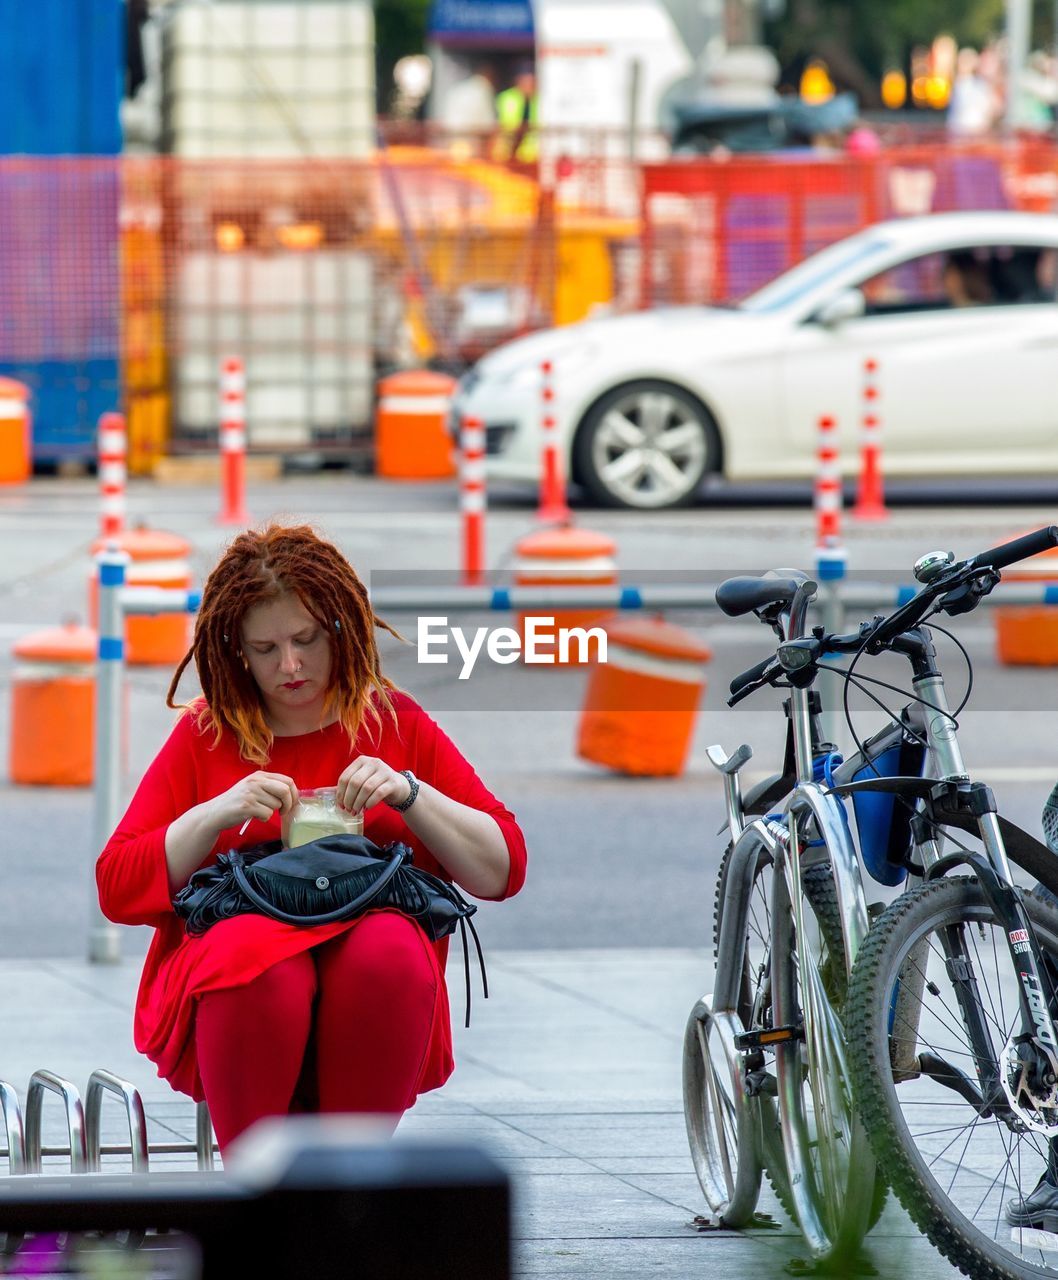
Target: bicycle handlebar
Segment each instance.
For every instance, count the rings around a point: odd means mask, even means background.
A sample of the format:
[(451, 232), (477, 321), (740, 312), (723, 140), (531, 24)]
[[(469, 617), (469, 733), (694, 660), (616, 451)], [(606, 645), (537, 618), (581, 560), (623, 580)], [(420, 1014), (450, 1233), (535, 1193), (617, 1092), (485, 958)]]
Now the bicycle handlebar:
[[(1058, 545), (1058, 526), (1051, 525), (992, 548), (966, 560), (952, 565), (930, 581), (906, 604), (878, 623), (868, 642), (868, 652), (879, 653), (900, 634), (918, 625), (932, 610), (936, 601), (941, 600), (940, 609), (952, 613), (964, 612), (975, 606), (980, 597), (988, 593), (998, 580), (998, 570)], [(948, 605), (942, 602), (945, 596), (950, 597)]]
[(751, 668), (743, 672), (732, 680), (730, 684), (730, 692), (736, 700), (743, 691), (747, 693), (753, 691), (748, 688), (751, 684), (755, 687), (759, 682), (763, 682), (769, 667), (777, 666), (777, 660), (774, 653)]
[(965, 567), (969, 569), (983, 568), (987, 567), (999, 570), (1050, 549), (1058, 545), (1058, 526), (1050, 525), (981, 553), (965, 562)]
[[(939, 610), (957, 613), (971, 609), (998, 582), (998, 570), (1058, 546), (1058, 526), (1050, 525), (985, 551), (962, 562), (951, 565), (926, 584), (912, 599), (888, 616), (863, 625), (858, 633), (841, 636), (831, 635), (817, 641), (813, 665), (826, 649), (848, 653), (863, 649), (871, 653), (878, 653), (891, 646), (898, 636), (918, 626), (934, 608), (939, 599)], [(777, 655), (773, 655), (731, 680), (729, 706), (733, 705), (764, 685), (773, 683), (785, 673)]]

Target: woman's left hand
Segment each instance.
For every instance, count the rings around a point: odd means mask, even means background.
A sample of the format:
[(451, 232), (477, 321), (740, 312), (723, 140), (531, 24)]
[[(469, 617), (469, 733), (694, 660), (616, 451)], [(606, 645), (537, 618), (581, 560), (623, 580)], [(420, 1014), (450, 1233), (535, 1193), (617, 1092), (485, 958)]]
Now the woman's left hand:
[(337, 803), (352, 812), (360, 812), (380, 802), (402, 803), (410, 795), (411, 785), (407, 778), (390, 767), (385, 761), (374, 757), (360, 756), (343, 771), (337, 783)]

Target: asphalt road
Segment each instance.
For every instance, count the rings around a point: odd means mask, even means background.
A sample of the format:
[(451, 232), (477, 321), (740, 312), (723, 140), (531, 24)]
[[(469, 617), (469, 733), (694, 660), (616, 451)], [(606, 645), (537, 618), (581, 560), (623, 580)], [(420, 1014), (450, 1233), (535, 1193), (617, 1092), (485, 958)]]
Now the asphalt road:
[[(576, 758), (574, 744), (587, 673), (479, 665), (472, 680), (459, 683), (454, 669), (420, 665), (413, 647), (385, 642), (387, 670), (433, 713), (523, 823), (531, 851), (527, 889), (509, 904), (483, 906), (478, 918), (486, 948), (697, 946), (708, 940), (723, 813), (719, 783), (704, 757), (709, 743), (755, 745), (751, 774), (770, 772), (781, 763), (782, 723), (778, 695), (769, 692), (731, 711), (723, 700), (729, 678), (767, 653), (769, 636), (752, 620), (735, 623), (690, 614), (672, 617), (706, 641), (713, 654), (688, 766), (680, 778), (653, 780), (615, 776)], [(86, 948), (93, 855), (91, 790), (16, 787), (0, 781), (0, 856), (4, 879), (0, 956), (80, 956)], [(331, 472), (297, 476), (250, 491), (253, 516), (311, 520), (339, 543), (364, 575), (394, 569), (414, 571), (430, 584), (450, 579), (458, 563), (459, 530), (449, 486), (394, 484)], [(98, 528), (98, 503), (90, 480), (40, 479), (24, 489), (0, 493), (0, 737), (9, 740), (10, 643), (27, 632), (84, 610), (89, 546)], [(1037, 833), (1043, 800), (1058, 776), (1058, 678), (1053, 670), (1003, 668), (994, 659), (993, 620), (984, 610), (955, 624), (976, 668), (973, 698), (962, 717), (962, 745), (974, 773), (993, 784), (1005, 813)], [(696, 575), (710, 580), (785, 564), (812, 566), (812, 519), (806, 506), (706, 506), (661, 516), (578, 510), (577, 522), (615, 537), (623, 581)], [(848, 527), (850, 566), (871, 580), (908, 581), (915, 556), (938, 546), (966, 555), (1056, 518), (1058, 503), (1014, 506), (899, 506), (883, 526)], [(159, 487), (143, 481), (130, 490), (130, 516), (189, 537), (199, 582), (231, 533), (215, 525), (216, 493), (210, 488)], [(130, 670), (127, 795), (169, 728), (172, 716), (164, 707), (167, 671), (141, 668)], [(509, 566), (517, 539), (532, 528), (532, 507), (517, 495), (494, 494), (486, 538), (490, 566)], [(858, 733), (877, 727), (881, 713), (861, 701), (853, 714)], [(147, 930), (129, 930), (123, 944), (130, 955), (145, 947)], [(949, 671), (955, 693), (965, 686), (965, 666), (956, 654)], [(453, 619), (463, 626), (497, 624), (497, 618)], [(392, 619), (414, 637), (414, 617)], [(903, 673), (893, 665), (882, 676), (899, 680)]]

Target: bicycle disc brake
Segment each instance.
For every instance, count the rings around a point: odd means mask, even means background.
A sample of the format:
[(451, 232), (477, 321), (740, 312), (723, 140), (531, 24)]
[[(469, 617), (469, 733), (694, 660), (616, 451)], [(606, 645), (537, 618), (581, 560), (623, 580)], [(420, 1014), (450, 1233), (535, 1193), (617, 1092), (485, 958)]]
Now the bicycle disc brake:
[(1001, 1085), (1011, 1108), (1020, 1121), (1029, 1129), (1049, 1137), (1058, 1136), (1058, 1057), (1047, 1047), (1034, 1040), (1026, 1040), (1022, 1037), (1010, 1037), (1002, 1050), (999, 1061)]

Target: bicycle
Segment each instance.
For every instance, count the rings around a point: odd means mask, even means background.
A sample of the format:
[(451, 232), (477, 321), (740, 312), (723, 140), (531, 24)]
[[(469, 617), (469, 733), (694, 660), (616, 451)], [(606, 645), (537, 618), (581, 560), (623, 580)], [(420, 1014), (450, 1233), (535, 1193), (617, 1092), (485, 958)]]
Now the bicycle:
[[(684, 1104), (692, 1158), (706, 1199), (717, 1218), (732, 1228), (752, 1224), (764, 1172), (818, 1261), (853, 1253), (879, 1210), (870, 1145), (852, 1107), (840, 1011), (852, 963), (867, 931), (868, 918), (858, 860), (841, 801), (827, 794), (823, 779), (835, 750), (822, 738), (819, 695), (805, 684), (788, 680), (785, 768), (743, 798), (738, 775), (753, 753), (745, 744), (728, 758), (719, 746), (710, 748), (710, 760), (723, 776), (729, 843), (718, 879), (715, 935), (716, 971), (713, 992), (696, 1003), (688, 1019), (684, 1044)], [(731, 579), (717, 588), (717, 605), (731, 617), (753, 612), (778, 634), (781, 649), (801, 637), (816, 584), (799, 571), (777, 571), (773, 577)], [(774, 655), (731, 682), (731, 706), (783, 675)]]
[[(958, 563), (949, 552), (924, 555), (914, 568), (922, 589), (891, 615), (866, 621), (851, 635), (803, 634), (804, 576), (734, 580), (717, 590), (718, 605), (732, 615), (754, 611), (780, 634), (776, 654), (732, 682), (732, 704), (765, 685), (789, 685), (793, 770), (768, 783), (742, 802), (736, 777), (750, 750), (710, 756), (723, 773), (732, 846), (718, 884), (721, 923), (715, 992), (692, 1011), (685, 1042), (685, 1111), (696, 1170), (710, 1206), (730, 1226), (750, 1221), (763, 1165), (818, 1258), (854, 1244), (880, 1206), (879, 1195), (861, 1188), (845, 1214), (832, 1193), (856, 1161), (865, 1130), (882, 1174), (921, 1229), (950, 1259), (973, 1275), (1015, 1277), (1058, 1274), (1058, 1221), (1005, 1223), (1008, 1196), (1022, 1217), (1029, 1183), (1049, 1161), (1058, 1182), (1058, 1160), (1042, 1140), (1058, 1137), (1058, 1047), (1053, 1023), (1058, 973), (1058, 910), (1013, 884), (1011, 860), (1051, 891), (1058, 890), (1058, 859), (1039, 842), (998, 815), (989, 789), (968, 779), (956, 728), (926, 620), (935, 613), (966, 613), (997, 585), (1002, 568), (1058, 544), (1058, 528), (1050, 527)], [(837, 670), (845, 680), (845, 712), (858, 661), (890, 650), (911, 662), (915, 699), (844, 762), (820, 739), (807, 696), (819, 670)], [(799, 966), (775, 945), (802, 937), (771, 924), (770, 947), (758, 948), (755, 996), (745, 999), (753, 926), (745, 905), (745, 845), (767, 846), (766, 832), (776, 844), (773, 882), (797, 886), (796, 861), (819, 882), (805, 897), (826, 944), (801, 980), (809, 999), (783, 1003), (782, 974)], [(868, 931), (859, 866), (877, 879), (905, 890)], [(824, 1043), (840, 1080), (818, 1106), (813, 1060), (816, 1042)], [(799, 1064), (817, 1115), (794, 1105)], [(952, 829), (979, 834), (983, 856), (952, 836)], [(785, 797), (782, 811), (745, 824), (744, 817)], [(852, 842), (843, 807), (852, 799), (860, 848)], [(838, 1141), (825, 1103), (836, 1096), (840, 1103)], [(804, 1177), (804, 1132), (817, 1120)], [(996, 966), (996, 982), (985, 985), (982, 955)], [(852, 657), (848, 669), (827, 666), (829, 654)], [(968, 879), (947, 874), (964, 863), (974, 875)], [(786, 1170), (780, 1166), (775, 1128), (781, 1133)], [(777, 1119), (767, 1099), (773, 1092), (781, 1101)], [(832, 975), (851, 974), (845, 991)], [(798, 835), (798, 813), (812, 818)], [(774, 1051), (774, 1075), (763, 1055)]]

